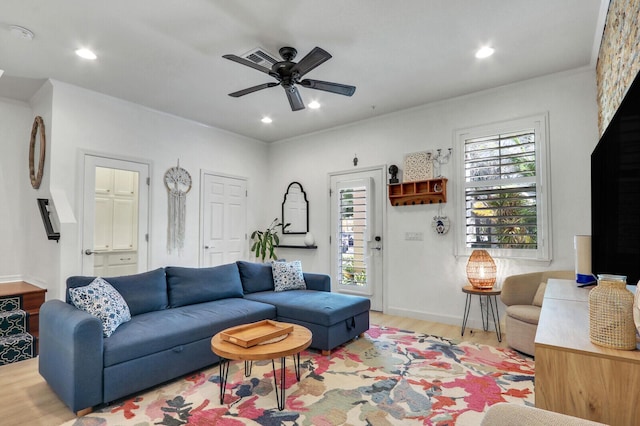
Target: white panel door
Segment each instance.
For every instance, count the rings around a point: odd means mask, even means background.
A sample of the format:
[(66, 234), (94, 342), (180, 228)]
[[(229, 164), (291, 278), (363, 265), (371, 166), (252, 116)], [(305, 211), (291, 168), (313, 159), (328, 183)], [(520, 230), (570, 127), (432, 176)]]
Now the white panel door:
[(384, 168), (375, 168), (361, 171), (330, 175), (331, 274), (335, 291), (360, 295), (370, 298), (372, 310), (383, 311), (383, 239), (384, 205), (385, 199)]
[(203, 172), (201, 176), (201, 193), (202, 240), (200, 262), (203, 267), (214, 266), (234, 262), (245, 257), (246, 237), (246, 179), (219, 175)]

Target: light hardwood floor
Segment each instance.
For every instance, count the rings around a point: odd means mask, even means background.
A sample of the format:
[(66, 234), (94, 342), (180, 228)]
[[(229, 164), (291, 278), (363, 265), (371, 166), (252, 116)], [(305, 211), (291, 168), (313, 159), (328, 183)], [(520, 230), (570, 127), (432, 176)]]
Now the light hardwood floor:
[[(38, 373), (38, 358), (28, 360), (0, 367), (0, 424), (5, 425), (56, 426), (76, 417), (57, 397)], [(371, 312), (371, 323), (431, 334), (457, 340), (471, 341), (498, 347), (506, 347), (504, 332), (501, 344), (497, 342), (496, 335), (493, 330), (487, 331), (467, 328), (464, 338), (460, 337), (460, 326), (449, 325)]]

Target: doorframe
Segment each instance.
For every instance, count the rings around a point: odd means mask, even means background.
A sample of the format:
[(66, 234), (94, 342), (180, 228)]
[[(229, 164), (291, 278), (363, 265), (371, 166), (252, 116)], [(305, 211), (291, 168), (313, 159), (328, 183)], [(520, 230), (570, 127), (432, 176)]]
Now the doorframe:
[[(241, 180), (245, 182), (248, 191), (248, 177), (217, 172), (210, 170), (200, 169), (200, 179), (199, 186), (200, 184), (199, 203), (199, 229), (198, 244), (199, 242), (198, 251), (198, 266), (201, 268), (204, 262), (203, 255), (204, 238), (203, 237), (205, 213), (204, 210), (204, 175), (212, 175), (220, 177)], [(248, 237), (247, 234), (247, 229), (245, 229), (245, 246), (243, 251), (246, 255), (248, 249), (247, 244)], [(245, 207), (245, 219), (248, 215), (248, 196), (247, 198), (247, 203)]]
[[(331, 225), (331, 213), (332, 205), (330, 191), (332, 190), (331, 183), (332, 177), (363, 172), (380, 171), (382, 176), (381, 189), (375, 193), (380, 197), (382, 204), (382, 219), (381, 230), (383, 246), (382, 254), (383, 258), (380, 277), (381, 281), (382, 297), (382, 313), (387, 312), (388, 308), (387, 303), (388, 298), (387, 295), (388, 291), (386, 270), (388, 270), (388, 257), (385, 252), (387, 237), (387, 204), (386, 177), (387, 165), (384, 164), (380, 165), (376, 165), (354, 169), (349, 169), (327, 173), (327, 229), (329, 234), (329, 238), (332, 238)], [(329, 271), (333, 281), (331, 266), (332, 266), (333, 244), (336, 243), (332, 241), (332, 245), (329, 247), (328, 266), (327, 270)]]
[[(122, 156), (108, 153), (88, 150), (79, 150), (77, 176), (80, 183), (77, 188), (77, 192), (78, 220), (79, 224), (77, 238), (80, 255), (79, 272), (81, 273), (83, 269), (84, 243), (85, 224), (84, 220), (85, 214), (84, 198), (86, 185), (84, 181), (85, 173), (85, 165), (86, 157), (90, 156), (102, 158), (106, 160), (112, 160), (133, 163), (144, 164), (148, 169), (149, 185), (147, 185), (147, 207), (146, 211), (147, 229), (148, 238), (146, 242), (146, 253), (145, 258), (148, 271), (151, 262), (152, 244), (152, 238), (151, 234), (152, 226), (151, 208), (153, 199), (151, 182), (153, 174), (153, 165), (152, 160), (135, 157)], [(140, 208), (138, 214), (141, 214)], [(140, 251), (140, 246), (137, 250)]]

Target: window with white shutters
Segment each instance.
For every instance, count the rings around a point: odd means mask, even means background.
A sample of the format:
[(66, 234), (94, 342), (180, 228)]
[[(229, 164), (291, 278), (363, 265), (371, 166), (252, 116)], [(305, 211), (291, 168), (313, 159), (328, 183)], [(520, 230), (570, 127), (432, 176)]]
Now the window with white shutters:
[(458, 253), (467, 254), (474, 249), (480, 248), (489, 250), (493, 256), (550, 259), (550, 249), (547, 242), (549, 232), (546, 195), (546, 134), (546, 116), (538, 116), (532, 118), (457, 132), (457, 145), (460, 151), (459, 175), (462, 181), (459, 197), (461, 209), (459, 213), (460, 222), (458, 226), (460, 238), (458, 242)]
[(338, 269), (339, 285), (351, 291), (369, 293), (370, 291), (367, 280), (367, 252), (369, 215), (368, 208), (368, 187), (362, 179), (341, 185), (338, 189), (339, 203), (339, 215), (337, 237), (340, 248), (338, 252)]

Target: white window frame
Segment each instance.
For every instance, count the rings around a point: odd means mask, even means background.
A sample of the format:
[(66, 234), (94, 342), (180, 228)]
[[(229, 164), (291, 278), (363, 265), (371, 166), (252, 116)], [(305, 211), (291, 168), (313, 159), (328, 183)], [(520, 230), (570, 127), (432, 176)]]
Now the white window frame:
[(455, 189), (456, 203), (456, 233), (455, 252), (456, 256), (469, 256), (474, 249), (466, 245), (465, 176), (465, 141), (480, 138), (512, 133), (533, 131), (535, 135), (537, 214), (537, 249), (502, 249), (492, 248), (487, 250), (495, 258), (514, 258), (549, 262), (552, 258), (552, 232), (550, 208), (551, 197), (549, 184), (550, 180), (549, 176), (550, 166), (549, 158), (548, 113), (544, 113), (531, 116), (495, 123), (456, 130), (454, 134), (454, 153), (456, 180), (457, 184)]

